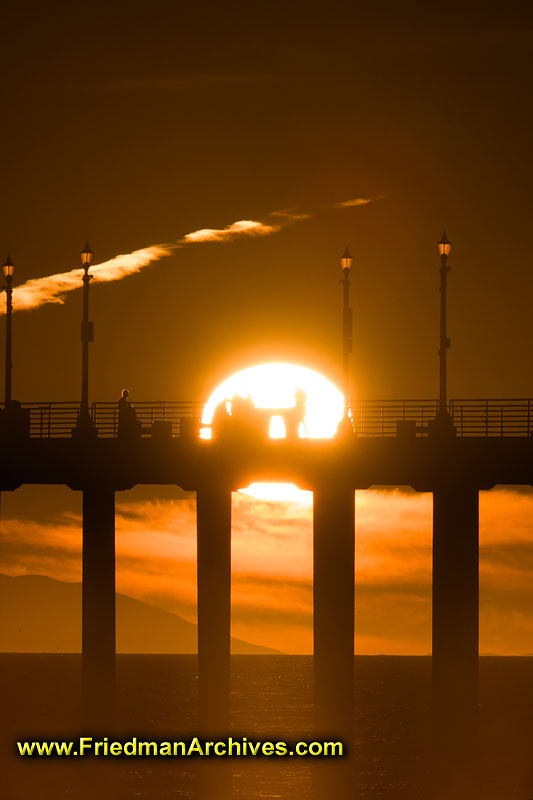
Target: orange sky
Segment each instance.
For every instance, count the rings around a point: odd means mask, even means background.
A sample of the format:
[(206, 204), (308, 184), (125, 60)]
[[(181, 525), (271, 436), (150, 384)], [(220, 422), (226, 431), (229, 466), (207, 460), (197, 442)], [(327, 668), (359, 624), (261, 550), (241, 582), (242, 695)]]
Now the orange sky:
[[(153, 4), (91, 1), (80, 24), (77, 3), (35, 4), (5, 3), (2, 83), (5, 153), (0, 209), (3, 254), (10, 251), (16, 264), (12, 395), (22, 402), (79, 399), (81, 293), (79, 252), (88, 236), (95, 253), (89, 310), (96, 330), (90, 356), (90, 400), (117, 400), (124, 386), (132, 398), (199, 400), (243, 364), (280, 360), (306, 364), (341, 382), (341, 294), (339, 257), (348, 243), (355, 258), (350, 284), (354, 318), (353, 364), (358, 398), (436, 397), (438, 386), (439, 262), (435, 246), (444, 225), (453, 243), (448, 287), (449, 397), (532, 397), (530, 241), (533, 109), (524, 99), (530, 89), (533, 30), (527, 5), (475, 8), (420, 4), (343, 4), (341, 25), (329, 5), (270, 4), (220, 5), (206, 14), (203, 4)], [(430, 648), (431, 497), (370, 490), (357, 495), (357, 651), (363, 653), (428, 653)], [(233, 634), (290, 652), (311, 651), (311, 509), (238, 497), (234, 504)], [(162, 489), (139, 488), (117, 495), (118, 590), (195, 618), (194, 502)], [(505, 653), (533, 652), (532, 540), (533, 496), (529, 490), (488, 492), (481, 497), (481, 650)], [(2, 570), (11, 574), (40, 573), (75, 582), (81, 578), (81, 497), (65, 488), (27, 486), (2, 496)], [(19, 310), (48, 300), (40, 309)], [(57, 290), (67, 298), (59, 308)]]
[[(430, 653), (431, 605), (431, 496), (396, 490), (357, 492), (356, 529), (357, 591), (356, 597), (357, 653)], [(311, 507), (307, 504), (262, 501), (240, 494), (233, 494), (233, 554), (232, 631), (235, 636), (292, 653), (309, 653), (312, 648), (312, 584)], [(117, 590), (195, 620), (196, 611), (195, 497), (146, 499), (148, 492), (133, 491), (117, 495)], [(481, 651), (514, 654), (533, 653), (533, 523), (533, 491), (527, 487), (518, 492), (501, 488), (480, 495), (481, 579)], [(61, 499), (46, 523), (9, 516), (14, 495), (2, 494), (3, 571), (11, 574), (38, 573), (69, 581), (81, 580), (81, 515), (75, 511), (63, 512)], [(31, 507), (33, 487), (24, 487), (17, 492)]]

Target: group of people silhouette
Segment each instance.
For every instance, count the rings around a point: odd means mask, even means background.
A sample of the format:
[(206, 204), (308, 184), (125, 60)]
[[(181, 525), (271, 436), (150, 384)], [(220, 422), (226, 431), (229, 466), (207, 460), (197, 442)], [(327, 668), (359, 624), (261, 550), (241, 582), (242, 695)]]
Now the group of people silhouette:
[(257, 408), (249, 394), (244, 397), (238, 394), (219, 403), (214, 412), (211, 426), (213, 437), (217, 438), (228, 434), (253, 435), (269, 438), (272, 417), (280, 417), (283, 421), (285, 429), (285, 438), (290, 439), (296, 439), (300, 437), (302, 429), (306, 431), (305, 421), (307, 396), (303, 390), (297, 389), (294, 393), (294, 406), (283, 408)]
[[(302, 430), (306, 431), (305, 422), (307, 395), (303, 390), (297, 389), (294, 394), (294, 406), (283, 408), (257, 408), (249, 395), (243, 397), (238, 394), (218, 404), (214, 412), (211, 426), (214, 439), (228, 434), (253, 435), (269, 438), (272, 417), (281, 417), (285, 427), (285, 437), (290, 440), (299, 438)], [(142, 427), (132, 403), (129, 399), (129, 390), (123, 389), (118, 404), (118, 429), (117, 434), (119, 438), (135, 438), (142, 435)]]

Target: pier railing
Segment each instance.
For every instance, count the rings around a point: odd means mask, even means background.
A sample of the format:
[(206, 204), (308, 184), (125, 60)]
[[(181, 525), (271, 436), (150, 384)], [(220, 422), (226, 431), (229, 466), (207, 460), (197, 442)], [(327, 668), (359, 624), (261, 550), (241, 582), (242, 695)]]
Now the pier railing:
[[(73, 401), (63, 402), (42, 402), (22, 403), (21, 407), (29, 411), (29, 429), (31, 438), (71, 438), (77, 423), (80, 409), (80, 403)], [(172, 437), (179, 437), (184, 427), (183, 418), (190, 419), (193, 424), (199, 425), (203, 404), (198, 402), (176, 401), (143, 401), (134, 404), (137, 420), (140, 424), (140, 432), (142, 436), (151, 436), (154, 429), (154, 423), (167, 423), (167, 430)], [(99, 437), (110, 438), (116, 437), (118, 433), (118, 407), (116, 402), (93, 402), (89, 409), (91, 419)]]
[(376, 400), (374, 401), (363, 401), (353, 404), (353, 424), (355, 433), (359, 436), (385, 438), (404, 434), (408, 435), (425, 436), (428, 432), (428, 424), (435, 419), (438, 408), (438, 400)]
[[(143, 401), (134, 403), (137, 421), (141, 423), (142, 435), (147, 436), (152, 434), (154, 423), (166, 423), (173, 438), (182, 435), (184, 426), (183, 419), (191, 419), (199, 426), (203, 406), (201, 402), (187, 401)], [(91, 417), (96, 428), (101, 436), (117, 436), (118, 428), (118, 403), (102, 402), (94, 402), (91, 407)]]
[[(448, 410), (457, 437), (528, 437), (533, 435), (533, 399), (454, 399), (449, 402)], [(438, 400), (365, 400), (353, 404), (353, 426), (356, 436), (381, 438), (396, 437), (424, 437), (429, 436), (438, 411)], [(146, 437), (157, 435), (176, 438), (199, 429), (203, 403), (195, 401), (140, 401), (134, 405), (141, 436)], [(29, 417), (29, 430), (31, 438), (71, 438), (78, 419), (80, 407), (78, 401), (21, 403), (21, 407)], [(94, 402), (90, 407), (90, 415), (99, 437), (112, 438), (118, 435), (118, 407), (116, 402)]]
[[(454, 399), (449, 402), (448, 409), (457, 437), (529, 437), (533, 432), (533, 399)], [(354, 404), (354, 429), (357, 434), (364, 437), (387, 437), (401, 435), (427, 436), (437, 415), (439, 404), (436, 400), (378, 400), (374, 401), (364, 401)]]
[(499, 437), (510, 436), (529, 437), (533, 432), (533, 399), (493, 399), (479, 400), (459, 399), (450, 401), (449, 409), (458, 436)]

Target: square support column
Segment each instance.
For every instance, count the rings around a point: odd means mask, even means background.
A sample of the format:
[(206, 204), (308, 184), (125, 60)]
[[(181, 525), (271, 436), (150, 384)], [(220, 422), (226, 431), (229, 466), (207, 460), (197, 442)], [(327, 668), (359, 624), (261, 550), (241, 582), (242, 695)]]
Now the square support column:
[(82, 673), (84, 722), (94, 729), (105, 730), (106, 726), (114, 721), (115, 707), (116, 616), (115, 563), (115, 490), (107, 487), (91, 487), (83, 490), (82, 621)]
[(437, 797), (448, 797), (467, 788), (475, 772), (477, 737), (479, 626), (479, 495), (477, 490), (457, 483), (440, 486), (433, 494), (433, 597), (432, 620), (432, 684), (433, 718), (436, 781), (440, 793)]
[(355, 534), (355, 494), (353, 488), (328, 483), (314, 490), (313, 509), (313, 587), (314, 639), (314, 684), (315, 728), (317, 733), (351, 738), (353, 727), (354, 633)]
[(197, 572), (198, 612), (198, 663), (200, 724), (202, 733), (227, 735), (229, 726), (230, 663), (231, 587), (231, 491), (225, 488), (205, 487), (197, 491)]
[(355, 795), (355, 779), (353, 761), (350, 755), (353, 737), (354, 633), (355, 571), (355, 493), (353, 488), (336, 485), (328, 481), (315, 489), (313, 501), (313, 592), (314, 632), (314, 727), (317, 740), (343, 741), (345, 756), (341, 759), (326, 759), (313, 764), (313, 797), (319, 800), (329, 797), (339, 800), (352, 800)]
[(433, 607), (432, 612), (433, 696), (436, 710), (449, 708), (451, 704), (474, 712), (477, 707), (478, 697), (479, 602), (479, 502), (478, 491), (460, 486), (451, 486), (433, 491)]

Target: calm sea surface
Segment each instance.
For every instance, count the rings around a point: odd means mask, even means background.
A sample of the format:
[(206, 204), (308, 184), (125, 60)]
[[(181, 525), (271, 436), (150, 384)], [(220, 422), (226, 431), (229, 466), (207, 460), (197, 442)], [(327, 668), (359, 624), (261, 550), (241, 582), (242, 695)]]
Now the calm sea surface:
[[(1, 796), (6, 800), (67, 798), (104, 800), (194, 798), (195, 762), (172, 759), (119, 759), (115, 760), (21, 759), (14, 754), (16, 739), (67, 739), (84, 733), (80, 721), (80, 657), (75, 655), (5, 655), (0, 655), (2, 724), (1, 741)], [(353, 797), (395, 800), (433, 800), (430, 777), (430, 659), (426, 657), (356, 657), (353, 769), (355, 775)], [(533, 658), (481, 658), (480, 767), (476, 775), (474, 800), (533, 799)], [(232, 735), (277, 740), (312, 739), (312, 658), (305, 656), (232, 656)], [(185, 739), (196, 733), (196, 656), (118, 656), (119, 712), (120, 738), (163, 739)], [(307, 760), (232, 760), (233, 798), (273, 798), (307, 800), (311, 797), (311, 762)]]

